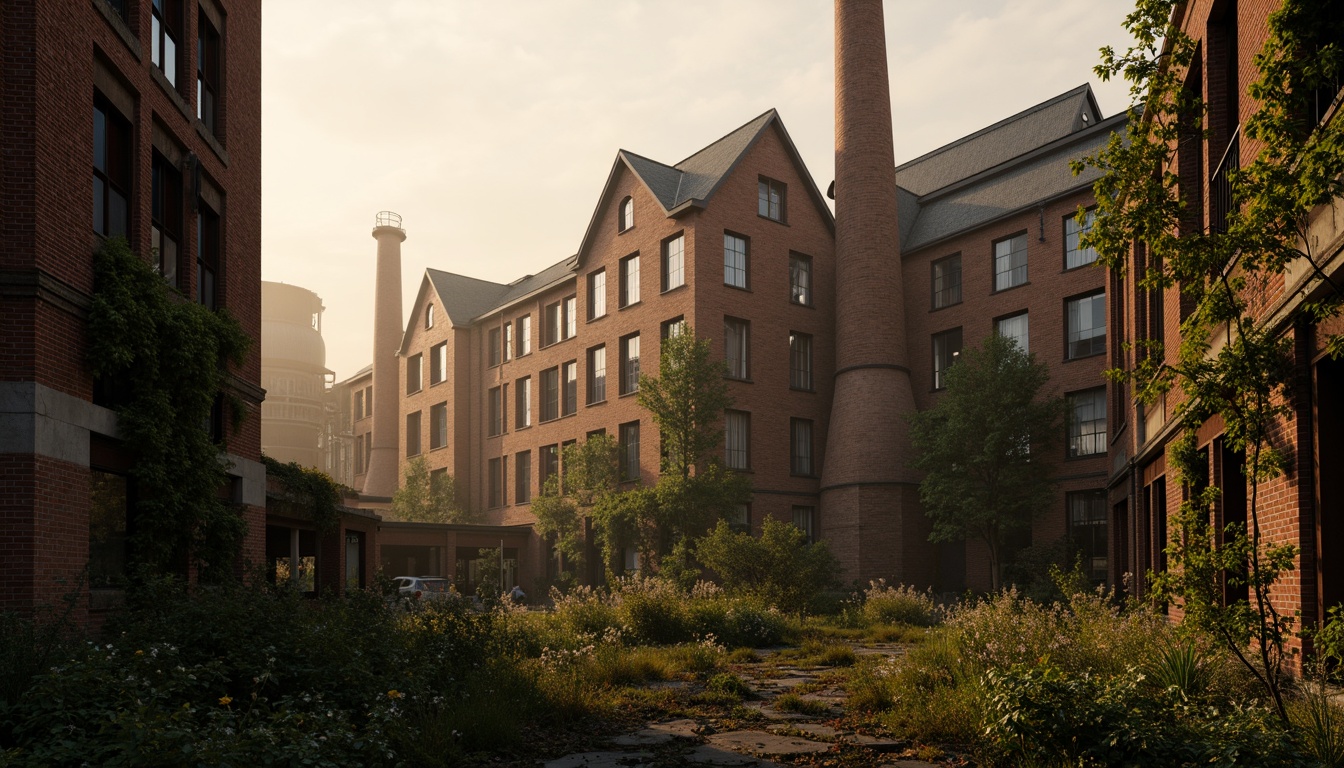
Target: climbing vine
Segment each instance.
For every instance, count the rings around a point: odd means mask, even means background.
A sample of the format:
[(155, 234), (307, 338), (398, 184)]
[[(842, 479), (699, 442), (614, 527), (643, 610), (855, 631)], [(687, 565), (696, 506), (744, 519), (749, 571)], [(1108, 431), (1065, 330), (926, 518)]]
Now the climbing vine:
[(320, 470), (304, 467), (295, 462), (281, 462), (264, 454), (262, 460), (266, 467), (268, 478), (275, 478), (293, 499), (307, 506), (320, 533), (334, 532), (339, 526), (340, 515), (339, 506), (346, 488)]
[(228, 477), (222, 444), (213, 441), (210, 428), (213, 411), (226, 384), (226, 365), (241, 365), (252, 341), (226, 311), (212, 311), (174, 291), (146, 260), (135, 254), (123, 238), (107, 240), (94, 257), (94, 291), (89, 317), (89, 362), (95, 380), (117, 414), (119, 436), (134, 458), (130, 473), (136, 490), (130, 530), (130, 560), (135, 569), (150, 573), (178, 573), (186, 562), (196, 562), (203, 580), (217, 580), (229, 576), (247, 526), (238, 507), (220, 497)]

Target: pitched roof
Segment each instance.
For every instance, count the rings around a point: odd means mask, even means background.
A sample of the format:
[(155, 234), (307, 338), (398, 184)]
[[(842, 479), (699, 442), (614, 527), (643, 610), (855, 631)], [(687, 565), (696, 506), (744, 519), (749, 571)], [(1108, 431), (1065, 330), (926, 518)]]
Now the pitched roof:
[(902, 253), (909, 253), (1091, 185), (1101, 173), (1092, 167), (1077, 176), (1072, 175), (1069, 161), (1096, 153), (1114, 133), (1122, 131), (1128, 115), (1124, 113), (1102, 121), (1088, 86), (1084, 85), (907, 163), (897, 167), (898, 205)]
[(444, 310), (454, 326), (467, 326), (477, 316), (488, 310), (510, 291), (510, 286), (430, 268), (426, 270), (426, 279), (431, 282)]
[(1089, 85), (1084, 84), (898, 166), (896, 170), (897, 184), (915, 194), (922, 196), (1003, 163), (1101, 121), (1101, 116)]

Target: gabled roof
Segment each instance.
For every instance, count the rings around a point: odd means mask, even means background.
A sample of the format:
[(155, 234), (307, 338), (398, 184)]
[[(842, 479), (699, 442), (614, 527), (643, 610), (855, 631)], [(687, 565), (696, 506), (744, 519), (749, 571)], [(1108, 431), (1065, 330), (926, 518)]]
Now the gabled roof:
[(1065, 93), (1043, 102), (951, 143), (897, 166), (896, 171), (897, 184), (915, 194), (922, 196), (992, 168), (1101, 121), (1101, 116), (1089, 84), (1085, 84)]
[(579, 250), (577, 258), (581, 259), (601, 223), (600, 214), (609, 201), (618, 171), (623, 167), (632, 172), (654, 196), (667, 216), (675, 216), (689, 209), (706, 207), (714, 194), (763, 134), (772, 126), (777, 130), (796, 169), (815, 205), (821, 210), (826, 221), (833, 226), (833, 216), (775, 110), (771, 109), (674, 165), (670, 166), (626, 150), (619, 150)]
[(1090, 186), (1101, 172), (1091, 167), (1074, 177), (1069, 161), (1097, 153), (1115, 132), (1123, 135), (1126, 112), (1102, 121), (1088, 85), (1084, 85), (921, 157), (897, 167), (898, 213), (902, 254), (906, 254)]

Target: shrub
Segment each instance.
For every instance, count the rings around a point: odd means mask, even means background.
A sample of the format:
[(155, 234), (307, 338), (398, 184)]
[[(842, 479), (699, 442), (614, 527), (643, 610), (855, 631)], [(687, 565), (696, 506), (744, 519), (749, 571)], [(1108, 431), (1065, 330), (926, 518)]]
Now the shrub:
[(778, 711), (816, 716), (821, 716), (829, 713), (829, 707), (824, 702), (803, 698), (797, 694), (787, 693), (776, 698), (773, 704), (774, 709)]
[(633, 641), (656, 644), (672, 644), (688, 638), (689, 632), (685, 607), (686, 597), (674, 584), (660, 579), (646, 578), (637, 578), (619, 582), (616, 593), (618, 598), (616, 613), (621, 626)]
[(781, 610), (797, 613), (805, 611), (813, 599), (834, 584), (839, 570), (838, 560), (822, 542), (808, 544), (801, 530), (792, 525), (767, 517), (759, 539), (746, 532), (735, 532), (723, 521), (696, 544), (695, 554), (703, 564), (721, 576), (726, 590), (731, 593), (757, 596)]
[(752, 698), (754, 695), (750, 686), (737, 675), (727, 672), (723, 672), (713, 676), (707, 681), (706, 688), (712, 692), (729, 696), (737, 700)]
[(940, 613), (930, 592), (922, 592), (905, 585), (889, 586), (884, 579), (870, 582), (869, 587), (863, 591), (862, 617), (870, 624), (910, 625), (923, 627), (932, 626), (940, 621)]

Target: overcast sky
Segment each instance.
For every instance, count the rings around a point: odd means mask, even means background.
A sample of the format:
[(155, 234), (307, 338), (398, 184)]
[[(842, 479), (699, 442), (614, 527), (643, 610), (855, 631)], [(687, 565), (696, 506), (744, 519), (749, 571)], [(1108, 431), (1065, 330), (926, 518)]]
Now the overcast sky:
[[(403, 301), (409, 307), (427, 266), (505, 283), (575, 253), (618, 148), (672, 164), (774, 106), (820, 187), (833, 179), (833, 0), (269, 0), (263, 5), (263, 279), (305, 286), (323, 298), (327, 366), (343, 379), (371, 361), (375, 241), (369, 235), (377, 212), (390, 209), (404, 216)], [(1091, 83), (1106, 117), (1127, 106), (1124, 84), (1102, 83), (1092, 72), (1102, 45), (1124, 46), (1121, 23), (1133, 0), (885, 0), (885, 14), (897, 161), (905, 161), (1086, 82)]]

